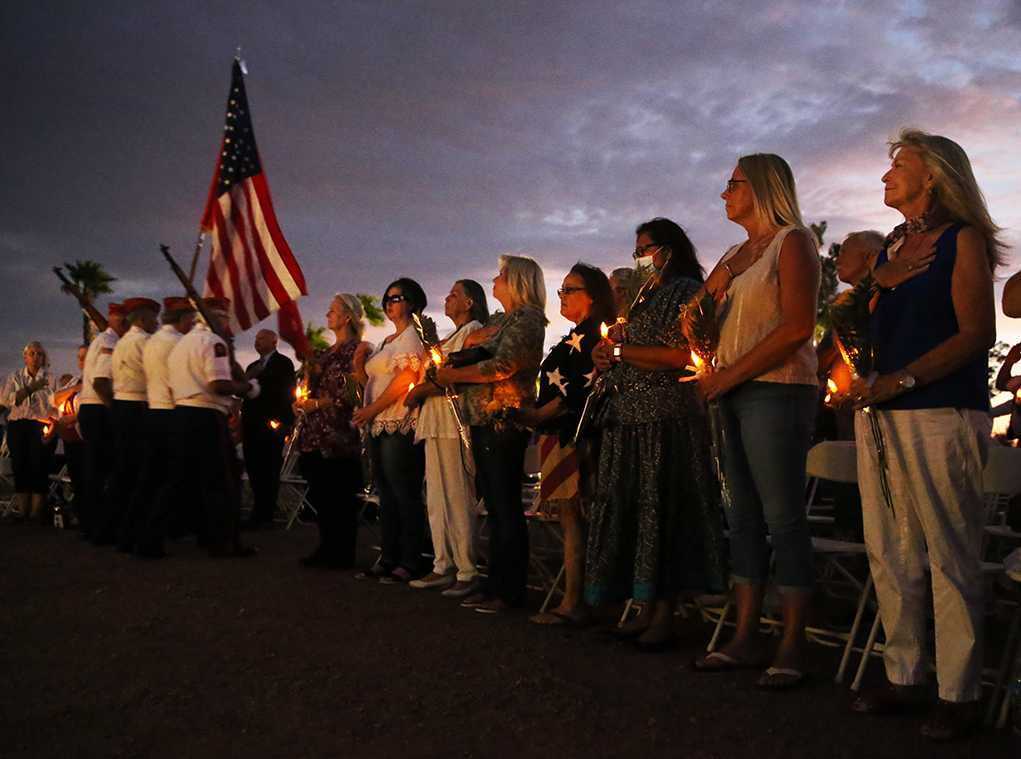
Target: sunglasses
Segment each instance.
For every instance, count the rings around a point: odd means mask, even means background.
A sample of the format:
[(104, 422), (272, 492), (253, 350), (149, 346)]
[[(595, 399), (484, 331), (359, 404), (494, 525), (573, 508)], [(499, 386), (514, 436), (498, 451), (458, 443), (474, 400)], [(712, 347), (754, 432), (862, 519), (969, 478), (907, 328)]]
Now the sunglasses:
[(383, 306), (387, 305), (391, 303), (398, 303), (403, 302), (408, 300), (406, 296), (402, 294), (397, 294), (395, 295), (387, 296), (383, 298)]
[(582, 287), (564, 287), (557, 290), (558, 296), (563, 297), (568, 296), (576, 292), (584, 292), (586, 288)]

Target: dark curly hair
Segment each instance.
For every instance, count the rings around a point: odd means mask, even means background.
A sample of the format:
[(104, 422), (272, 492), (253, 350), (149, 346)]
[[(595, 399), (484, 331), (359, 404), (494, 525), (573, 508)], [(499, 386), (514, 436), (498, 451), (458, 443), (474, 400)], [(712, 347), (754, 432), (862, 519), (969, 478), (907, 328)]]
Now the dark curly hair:
[(681, 226), (666, 218), (658, 217), (641, 224), (635, 230), (636, 237), (646, 233), (654, 244), (668, 247), (671, 253), (659, 279), (664, 283), (678, 277), (684, 277), (703, 282), (705, 275), (704, 269), (698, 261), (696, 250)]

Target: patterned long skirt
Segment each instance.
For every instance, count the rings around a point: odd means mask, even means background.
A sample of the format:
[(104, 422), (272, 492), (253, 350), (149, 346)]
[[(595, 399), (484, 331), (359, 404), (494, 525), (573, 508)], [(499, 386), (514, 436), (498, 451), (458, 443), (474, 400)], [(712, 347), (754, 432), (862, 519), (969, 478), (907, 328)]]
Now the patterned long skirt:
[(727, 588), (728, 565), (719, 487), (713, 471), (708, 429), (704, 418), (688, 417), (630, 425), (614, 425), (604, 428), (600, 452), (597, 493), (591, 512), (586, 564), (586, 601), (596, 604), (633, 598), (641, 602), (688, 590), (723, 590)]

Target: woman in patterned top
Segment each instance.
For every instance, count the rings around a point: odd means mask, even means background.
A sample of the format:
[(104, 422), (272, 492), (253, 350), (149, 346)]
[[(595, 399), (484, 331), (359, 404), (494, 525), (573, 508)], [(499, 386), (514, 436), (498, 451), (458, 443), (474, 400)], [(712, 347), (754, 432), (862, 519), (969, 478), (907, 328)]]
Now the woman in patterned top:
[(525, 451), (531, 434), (508, 419), (508, 411), (533, 403), (535, 384), (541, 360), (545, 325), (545, 285), (541, 268), (531, 258), (505, 255), (500, 258), (500, 273), (494, 280), (493, 295), (506, 310), (488, 319), (485, 329), (471, 333), (465, 347), (476, 345), (490, 356), (473, 365), (439, 368), (435, 381), (442, 386), (461, 384), (471, 429), (472, 452), (475, 461), (478, 495), (483, 498), (489, 515), (489, 577), (481, 592), (466, 597), (461, 605), (485, 613), (496, 613), (524, 605), (529, 554), (527, 527), (521, 501), (521, 492)]
[(570, 270), (558, 292), (561, 314), (576, 325), (549, 353), (540, 369), (539, 394), (536, 407), (522, 409), (523, 423), (538, 430), (540, 461), (540, 501), (538, 509), (558, 516), (564, 538), (565, 593), (557, 609), (530, 617), (537, 624), (577, 626), (588, 622), (588, 612), (584, 599), (584, 569), (588, 511), (595, 494), (595, 477), (598, 460), (598, 438), (587, 435), (574, 440), (582, 411), (594, 385), (596, 373), (591, 354), (600, 339), (600, 326), (615, 324), (617, 314), (610, 282), (601, 269), (579, 262)]
[(337, 293), (327, 313), (327, 326), (335, 335), (335, 343), (319, 357), (311, 369), (318, 378), (314, 391), (308, 398), (294, 402), (295, 415), (304, 415), (295, 445), (300, 454), (300, 471), (308, 483), (307, 501), (317, 512), (320, 544), (311, 555), (300, 560), (303, 566), (333, 569), (349, 569), (354, 567), (358, 506), (357, 493), (362, 490), (361, 437), (351, 423), (356, 400), (348, 390), (349, 378), (354, 370), (354, 357), (360, 346), (371, 349), (370, 344), (360, 342), (364, 332), (363, 309), (358, 297)]
[(620, 638), (633, 640), (639, 651), (659, 651), (674, 646), (673, 617), (681, 590), (726, 588), (726, 552), (718, 487), (713, 474), (706, 411), (693, 382), (681, 382), (692, 356), (682, 329), (681, 311), (701, 286), (702, 270), (694, 248), (683, 229), (669, 219), (657, 218), (638, 226), (635, 259), (649, 261), (655, 273), (631, 307), (621, 342), (601, 341), (592, 353), (596, 368), (610, 373), (603, 379), (614, 390), (598, 418), (602, 426), (597, 496), (591, 514), (586, 575), (586, 597), (592, 603), (633, 599), (642, 603), (639, 615), (616, 631)]
[(400, 278), (387, 286), (382, 303), (396, 330), (377, 346), (370, 356), (368, 350), (360, 349), (354, 356), (355, 373), (364, 386), (364, 406), (353, 414), (353, 424), (370, 429), (368, 445), (372, 461), (373, 477), (378, 495), (381, 536), (381, 556), (374, 566), (356, 575), (360, 579), (377, 579), (383, 584), (407, 582), (418, 578), (424, 532), (425, 508), (422, 499), (422, 486), (425, 470), (424, 445), (414, 441), (418, 409), (408, 411), (403, 404), (404, 397), (420, 378), (423, 346), (413, 326), (412, 314), (420, 314), (427, 304), (426, 296), (418, 283), (408, 278)]

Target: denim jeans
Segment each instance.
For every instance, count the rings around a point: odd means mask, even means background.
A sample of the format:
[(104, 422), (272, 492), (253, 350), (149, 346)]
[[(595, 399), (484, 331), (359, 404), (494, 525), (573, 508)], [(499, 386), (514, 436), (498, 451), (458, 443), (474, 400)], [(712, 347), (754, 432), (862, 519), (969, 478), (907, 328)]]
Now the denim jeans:
[(368, 437), (374, 483), (379, 497), (379, 516), (381, 535), (381, 560), (383, 564), (403, 567), (416, 575), (422, 556), (426, 510), (422, 498), (422, 489), (425, 467), (424, 444), (414, 442), (414, 431), (407, 433), (382, 433), (375, 437)]
[(489, 538), (488, 577), (484, 592), (491, 598), (501, 600), (512, 606), (522, 606), (525, 601), (529, 554), (528, 528), (521, 497), (525, 453), (530, 435), (530, 431), (508, 430), (497, 430), (492, 426), (471, 426), (472, 452), (476, 467), (477, 493), (483, 498), (488, 515)]
[[(743, 384), (722, 397), (725, 456), (724, 467), (729, 496), (726, 512), (730, 533), (732, 580), (739, 584), (761, 584), (767, 580), (771, 547), (776, 553), (775, 572), (778, 589), (783, 593), (810, 592), (813, 583), (811, 541), (807, 519), (805, 496), (807, 454), (810, 447), (818, 389), (814, 386), (753, 381)], [(773, 546), (766, 541), (767, 527)]]

